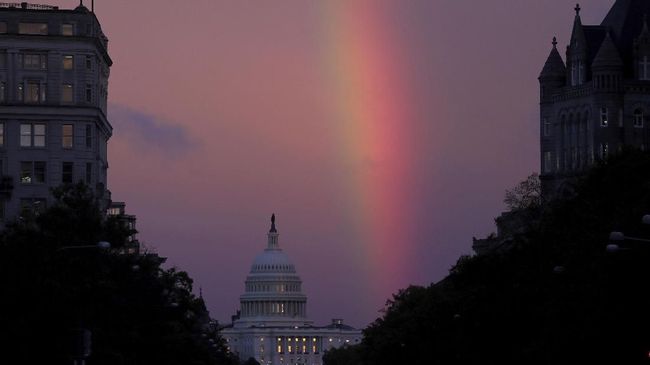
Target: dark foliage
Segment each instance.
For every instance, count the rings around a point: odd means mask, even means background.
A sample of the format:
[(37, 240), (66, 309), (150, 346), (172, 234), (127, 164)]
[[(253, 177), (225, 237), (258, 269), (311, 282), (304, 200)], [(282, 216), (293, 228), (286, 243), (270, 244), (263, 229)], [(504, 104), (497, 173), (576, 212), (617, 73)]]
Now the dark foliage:
[(327, 354), (326, 365), (357, 364), (367, 365), (396, 364), (482, 364), (505, 363), (542, 364), (579, 364), (596, 363), (647, 364), (650, 347), (650, 290), (650, 244), (625, 241), (625, 250), (612, 254), (605, 251), (610, 231), (623, 231), (629, 236), (650, 237), (650, 228), (641, 224), (641, 216), (650, 211), (650, 154), (628, 149), (594, 169), (572, 189), (573, 193), (545, 204), (538, 223), (530, 226), (526, 232), (515, 237), (515, 241), (507, 251), (472, 257), (462, 257), (444, 280), (428, 287), (410, 287), (399, 292), (387, 304), (385, 314), (364, 331), (365, 338), (360, 345)]
[(110, 239), (119, 248), (130, 232), (115, 221), (104, 219), (92, 195), (82, 184), (58, 189), (54, 193), (58, 203), (38, 216), (27, 217), (6, 228), (0, 236), (0, 285), (3, 289), (0, 304), (0, 363), (53, 364), (70, 364), (74, 340), (78, 338), (74, 330), (82, 327), (92, 332), (92, 354), (88, 360), (89, 364), (123, 365), (130, 364), (233, 364), (238, 363), (226, 354), (225, 347), (214, 326), (210, 322), (203, 300), (192, 295), (192, 280), (185, 272), (161, 269), (162, 260), (154, 254), (132, 255), (118, 254), (116, 249), (106, 251), (96, 248), (72, 248)]

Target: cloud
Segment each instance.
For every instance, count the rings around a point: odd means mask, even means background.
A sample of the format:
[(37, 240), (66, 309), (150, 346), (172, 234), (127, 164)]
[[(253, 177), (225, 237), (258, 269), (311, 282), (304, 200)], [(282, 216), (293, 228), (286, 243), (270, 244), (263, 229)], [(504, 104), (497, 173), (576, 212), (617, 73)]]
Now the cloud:
[(188, 153), (199, 144), (191, 137), (188, 129), (177, 123), (164, 120), (153, 115), (141, 112), (124, 105), (111, 103), (109, 106), (109, 120), (113, 127), (114, 138), (126, 139), (134, 149), (145, 150), (149, 152), (156, 151), (164, 154), (168, 157), (179, 157)]

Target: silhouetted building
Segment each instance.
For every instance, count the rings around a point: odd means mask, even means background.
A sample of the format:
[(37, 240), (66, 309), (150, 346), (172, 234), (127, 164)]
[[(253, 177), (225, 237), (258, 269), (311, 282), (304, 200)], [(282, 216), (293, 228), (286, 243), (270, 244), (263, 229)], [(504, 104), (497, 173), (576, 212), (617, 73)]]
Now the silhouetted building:
[(107, 93), (109, 72), (112, 62), (107, 51), (108, 42), (94, 13), (82, 5), (72, 10), (64, 10), (54, 6), (20, 3), (0, 3), (0, 176), (0, 228), (3, 220), (17, 218), (24, 210), (39, 210), (45, 208), (52, 199), (50, 188), (64, 184), (82, 181), (93, 189), (107, 209), (111, 193), (106, 189), (107, 175), (107, 143), (113, 131), (107, 117)]
[(541, 109), (540, 118), (541, 174), (544, 193), (557, 191), (563, 183), (581, 174), (598, 160), (618, 151), (625, 145), (646, 149), (650, 146), (650, 125), (650, 34), (647, 17), (650, 12), (650, 0), (617, 0), (600, 25), (583, 25), (580, 16), (580, 5), (575, 6), (576, 13), (570, 42), (567, 48), (565, 62), (559, 52), (554, 37), (552, 49), (539, 77)]
[(271, 365), (284, 365), (297, 364), (322, 365), (322, 358), (324, 351), (348, 344), (358, 344), (361, 340), (361, 331), (344, 324), (342, 319), (334, 319), (331, 324), (324, 326), (314, 326), (307, 316), (306, 295), (302, 293), (302, 282), (296, 271), (295, 266), (279, 246), (278, 235), (273, 215), (271, 228), (268, 234), (267, 248), (255, 258), (245, 284), (245, 292), (240, 298), (241, 308), (233, 318), (233, 323), (222, 330), (222, 335), (227, 342), (228, 349), (239, 356), (243, 361), (254, 357), (260, 364)]

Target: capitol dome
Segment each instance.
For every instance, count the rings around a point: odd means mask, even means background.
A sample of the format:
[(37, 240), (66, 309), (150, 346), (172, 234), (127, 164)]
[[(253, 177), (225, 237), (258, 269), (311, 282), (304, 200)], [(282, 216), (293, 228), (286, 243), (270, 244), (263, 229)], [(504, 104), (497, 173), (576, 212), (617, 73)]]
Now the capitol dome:
[(267, 246), (254, 260), (251, 266), (250, 272), (245, 281), (245, 292), (240, 297), (241, 310), (238, 324), (244, 326), (250, 325), (261, 326), (285, 324), (283, 325), (305, 325), (311, 323), (307, 320), (306, 307), (307, 298), (302, 292), (302, 281), (297, 274), (294, 264), (279, 246), (278, 240), (279, 236), (275, 224), (275, 215), (271, 216), (271, 227), (267, 235), (268, 240)]

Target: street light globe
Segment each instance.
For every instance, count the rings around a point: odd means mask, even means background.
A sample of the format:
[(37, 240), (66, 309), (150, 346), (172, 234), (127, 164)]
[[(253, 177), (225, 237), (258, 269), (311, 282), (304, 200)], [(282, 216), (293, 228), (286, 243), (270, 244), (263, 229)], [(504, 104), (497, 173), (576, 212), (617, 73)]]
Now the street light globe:
[(610, 241), (624, 241), (625, 239), (625, 237), (623, 233), (614, 231), (615, 232), (611, 232), (609, 238)]
[(606, 246), (606, 251), (610, 253), (615, 253), (619, 251), (620, 249), (620, 247), (616, 244), (610, 244)]
[(97, 247), (104, 250), (109, 249), (110, 249), (111, 245), (109, 242), (105, 241), (101, 241), (97, 243)]
[(642, 223), (646, 225), (650, 225), (650, 214), (647, 214), (642, 217)]

